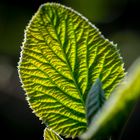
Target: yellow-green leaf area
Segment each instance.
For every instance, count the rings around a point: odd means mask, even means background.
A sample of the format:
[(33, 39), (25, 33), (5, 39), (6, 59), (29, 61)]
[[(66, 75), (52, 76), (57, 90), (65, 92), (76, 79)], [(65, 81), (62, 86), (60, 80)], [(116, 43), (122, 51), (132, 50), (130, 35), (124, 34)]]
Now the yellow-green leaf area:
[(106, 100), (108, 98), (113, 90), (120, 81), (124, 75), (123, 63), (115, 45), (104, 38), (96, 27), (90, 23), (87, 19), (77, 12), (71, 9), (56, 3), (48, 3), (41, 6), (30, 22), (25, 32), (25, 39), (23, 44), (19, 66), (19, 72), (23, 87), (25, 89), (28, 101), (35, 114), (47, 125), (59, 134), (74, 137), (83, 133), (87, 128), (86, 110), (85, 103), (88, 92), (95, 81), (99, 76), (102, 83), (102, 87), (105, 93)]
[(44, 140), (63, 140), (57, 133), (52, 130), (48, 128), (47, 127), (44, 131)]

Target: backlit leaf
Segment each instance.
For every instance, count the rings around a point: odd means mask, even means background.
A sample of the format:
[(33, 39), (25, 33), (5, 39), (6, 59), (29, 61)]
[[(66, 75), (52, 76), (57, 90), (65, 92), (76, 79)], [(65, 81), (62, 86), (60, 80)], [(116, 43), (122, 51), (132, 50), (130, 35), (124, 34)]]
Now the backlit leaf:
[(57, 133), (68, 137), (70, 136), (74, 137), (83, 133), (87, 128), (86, 109), (85, 104), (87, 96), (92, 85), (99, 76), (102, 83), (102, 87), (105, 93), (105, 98), (108, 98), (113, 90), (120, 81), (124, 75), (123, 64), (117, 49), (115, 45), (103, 37), (97, 28), (93, 25), (84, 17), (75, 11), (59, 4), (52, 3), (48, 3), (41, 6), (30, 22), (25, 33), (25, 39), (22, 48), (21, 56), (19, 64), (19, 74), (24, 88), (26, 92), (28, 102), (36, 115), (47, 125)]

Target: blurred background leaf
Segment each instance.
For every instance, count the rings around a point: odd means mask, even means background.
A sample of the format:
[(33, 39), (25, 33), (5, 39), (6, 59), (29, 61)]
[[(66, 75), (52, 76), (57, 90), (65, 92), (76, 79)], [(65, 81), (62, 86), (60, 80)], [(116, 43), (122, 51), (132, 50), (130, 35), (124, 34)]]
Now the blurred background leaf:
[[(50, 0), (1, 0), (0, 3), (0, 112), (1, 128), (3, 128), (0, 133), (4, 140), (10, 139), (19, 140), (25, 140), (35, 139), (33, 140), (43, 139), (42, 135), (45, 126), (40, 124), (40, 122), (36, 116), (32, 113), (25, 100), (24, 91), (22, 91), (17, 72), (17, 64), (19, 60), (20, 48), (24, 35), (24, 31), (25, 27), (33, 15), (37, 10), (40, 4), (52, 1)], [(107, 39), (108, 38), (114, 41), (114, 43), (117, 43), (121, 53), (124, 58), (125, 66), (126, 69), (131, 65), (134, 60), (140, 56), (140, 22), (139, 18), (140, 8), (140, 1), (138, 0), (87, 0), (56, 0), (52, 2), (58, 2), (67, 6), (69, 6), (76, 10), (85, 16), (100, 29)], [(140, 111), (139, 107), (140, 103), (139, 102), (127, 125), (121, 140), (126, 140), (132, 139), (137, 136), (140, 138), (139, 134), (140, 124)], [(6, 132), (9, 135), (5, 135)]]

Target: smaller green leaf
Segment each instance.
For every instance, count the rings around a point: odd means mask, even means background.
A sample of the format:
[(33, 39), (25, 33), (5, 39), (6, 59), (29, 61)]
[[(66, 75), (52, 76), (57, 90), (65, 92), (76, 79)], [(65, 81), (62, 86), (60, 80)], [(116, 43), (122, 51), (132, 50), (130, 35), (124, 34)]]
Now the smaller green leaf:
[(82, 140), (101, 140), (106, 137), (111, 135), (113, 131), (119, 130), (117, 129), (121, 126), (122, 126), (130, 114), (136, 102), (140, 97), (140, 60), (139, 58), (132, 67), (129, 72), (129, 74), (126, 78), (114, 92), (110, 97), (105, 103), (100, 111), (97, 112), (92, 121), (91, 124), (88, 129), (81, 137)]
[(63, 140), (56, 132), (51, 129), (47, 128), (44, 130), (44, 140)]
[(90, 124), (92, 119), (93, 119), (93, 117), (100, 108), (101, 108), (105, 101), (104, 90), (102, 88), (102, 84), (100, 78), (97, 78), (95, 82), (92, 86), (89, 92), (87, 97), (86, 102), (87, 116), (88, 124)]

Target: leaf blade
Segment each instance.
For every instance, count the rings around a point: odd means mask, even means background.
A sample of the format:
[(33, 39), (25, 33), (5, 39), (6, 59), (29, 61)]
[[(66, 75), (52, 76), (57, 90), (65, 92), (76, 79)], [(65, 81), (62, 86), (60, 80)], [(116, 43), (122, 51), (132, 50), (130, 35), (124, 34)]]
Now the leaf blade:
[[(124, 75), (123, 63), (115, 45), (104, 38), (95, 26), (88, 22), (89, 21), (78, 13), (71, 9), (61, 5), (52, 3), (48, 3), (43, 5), (42, 5), (38, 11), (33, 17), (29, 24), (25, 33), (25, 39), (23, 44), (19, 66), (19, 74), (24, 88), (26, 92), (28, 101), (30, 106), (38, 117), (47, 125), (58, 133), (60, 134), (74, 137), (81, 134), (86, 130), (87, 126), (85, 103), (86, 98), (89, 91), (92, 85), (100, 74), (103, 85), (103, 90), (104, 88), (106, 98), (108, 98), (111, 92)], [(111, 78), (115, 76), (115, 79)], [(109, 69), (106, 71), (107, 67)]]

